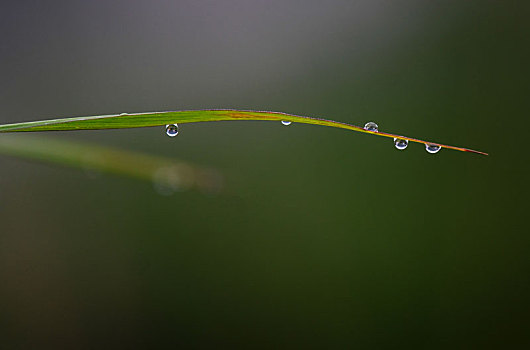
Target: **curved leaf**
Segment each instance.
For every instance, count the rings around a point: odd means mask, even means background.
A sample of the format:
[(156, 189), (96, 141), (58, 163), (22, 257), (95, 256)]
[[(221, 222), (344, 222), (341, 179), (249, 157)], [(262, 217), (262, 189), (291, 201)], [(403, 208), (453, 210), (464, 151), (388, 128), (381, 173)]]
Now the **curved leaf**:
[(431, 142), (400, 135), (365, 130), (361, 127), (349, 124), (325, 119), (301, 116), (278, 112), (223, 109), (217, 110), (193, 110), (124, 114), (66, 118), (10, 124), (0, 125), (0, 132), (56, 131), (77, 130), (92, 130), (147, 127), (178, 123), (179, 124), (195, 122), (242, 120), (281, 121), (327, 126), (361, 132), (384, 137), (404, 139), (410, 142), (437, 145), (444, 148), (487, 155), (486, 153), (470, 149)]

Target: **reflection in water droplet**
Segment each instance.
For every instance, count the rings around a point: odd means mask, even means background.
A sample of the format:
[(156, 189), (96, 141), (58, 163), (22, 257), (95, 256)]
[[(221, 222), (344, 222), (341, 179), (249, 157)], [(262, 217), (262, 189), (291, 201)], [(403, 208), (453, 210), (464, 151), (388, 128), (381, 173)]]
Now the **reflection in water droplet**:
[(178, 125), (176, 124), (170, 124), (166, 125), (166, 134), (171, 137), (174, 137), (178, 135)]
[(290, 125), (292, 122), (290, 121), (281, 121), (282, 124), (286, 126)]
[(408, 144), (408, 140), (396, 138), (394, 138), (394, 142), (395, 146), (398, 150), (403, 150), (407, 148)]
[(374, 132), (378, 132), (378, 125), (374, 122), (367, 122), (364, 127), (365, 130)]
[(433, 144), (425, 144), (427, 152), (433, 154), (439, 152), (441, 148), (441, 146)]

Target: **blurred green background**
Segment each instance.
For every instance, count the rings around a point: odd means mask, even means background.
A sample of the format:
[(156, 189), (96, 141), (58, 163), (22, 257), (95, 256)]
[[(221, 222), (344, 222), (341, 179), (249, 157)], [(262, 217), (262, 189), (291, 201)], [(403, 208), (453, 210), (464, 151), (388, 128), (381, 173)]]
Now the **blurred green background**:
[(381, 130), (489, 152), (487, 157), (445, 150), (430, 156), (421, 145), (411, 144), (405, 152), (394, 149), (391, 140), (329, 128), (264, 122), (224, 122), (181, 125), (179, 137), (169, 139), (162, 128), (56, 133), (51, 136), (165, 156), (216, 169), (224, 175), (224, 191), (215, 195), (193, 190), (160, 196), (151, 183), (117, 176), (97, 175), (74, 169), (0, 155), (0, 348), (89, 347), (113, 344), (123, 347), (161, 343), (195, 347), (242, 346), (253, 347), (360, 347), (479, 348), (530, 345), (528, 231), (525, 219), (528, 159), (523, 151), (527, 136), (530, 5), (524, 1), (242, 1), (73, 1), (5, 1), (0, 4), (0, 123), (73, 116), (165, 110), (216, 108), (263, 109), (332, 119), (359, 125), (376, 120)]

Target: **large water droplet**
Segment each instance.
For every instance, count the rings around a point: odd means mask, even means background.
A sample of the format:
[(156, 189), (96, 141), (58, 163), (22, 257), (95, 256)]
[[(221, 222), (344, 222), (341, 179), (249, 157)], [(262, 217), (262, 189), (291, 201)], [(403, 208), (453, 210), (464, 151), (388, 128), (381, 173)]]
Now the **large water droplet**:
[(174, 137), (178, 135), (178, 125), (176, 124), (170, 124), (166, 125), (166, 134), (171, 137)]
[(292, 122), (290, 121), (281, 121), (282, 124), (286, 126), (290, 125)]
[(374, 122), (367, 122), (364, 127), (365, 130), (374, 132), (378, 132), (378, 125)]
[(395, 146), (398, 150), (403, 150), (407, 148), (408, 144), (409, 141), (405, 139), (394, 138), (394, 142)]
[(441, 146), (433, 144), (425, 144), (427, 152), (433, 154), (439, 152), (441, 148)]

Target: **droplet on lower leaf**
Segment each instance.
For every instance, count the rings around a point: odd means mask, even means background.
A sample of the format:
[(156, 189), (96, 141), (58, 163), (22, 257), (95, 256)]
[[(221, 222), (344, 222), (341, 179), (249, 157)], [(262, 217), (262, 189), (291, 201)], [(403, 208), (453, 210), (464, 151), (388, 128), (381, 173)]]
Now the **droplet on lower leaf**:
[(427, 152), (433, 154), (439, 152), (441, 148), (441, 146), (434, 144), (425, 144)]
[(367, 122), (364, 127), (365, 130), (374, 132), (378, 132), (378, 125), (374, 122)]
[(178, 125), (176, 124), (170, 124), (166, 125), (166, 134), (171, 137), (174, 137), (178, 135)]
[(394, 142), (395, 146), (398, 150), (403, 150), (407, 148), (408, 144), (409, 141), (405, 139), (394, 138)]
[(292, 122), (290, 121), (281, 121), (282, 124), (286, 126), (290, 125)]

